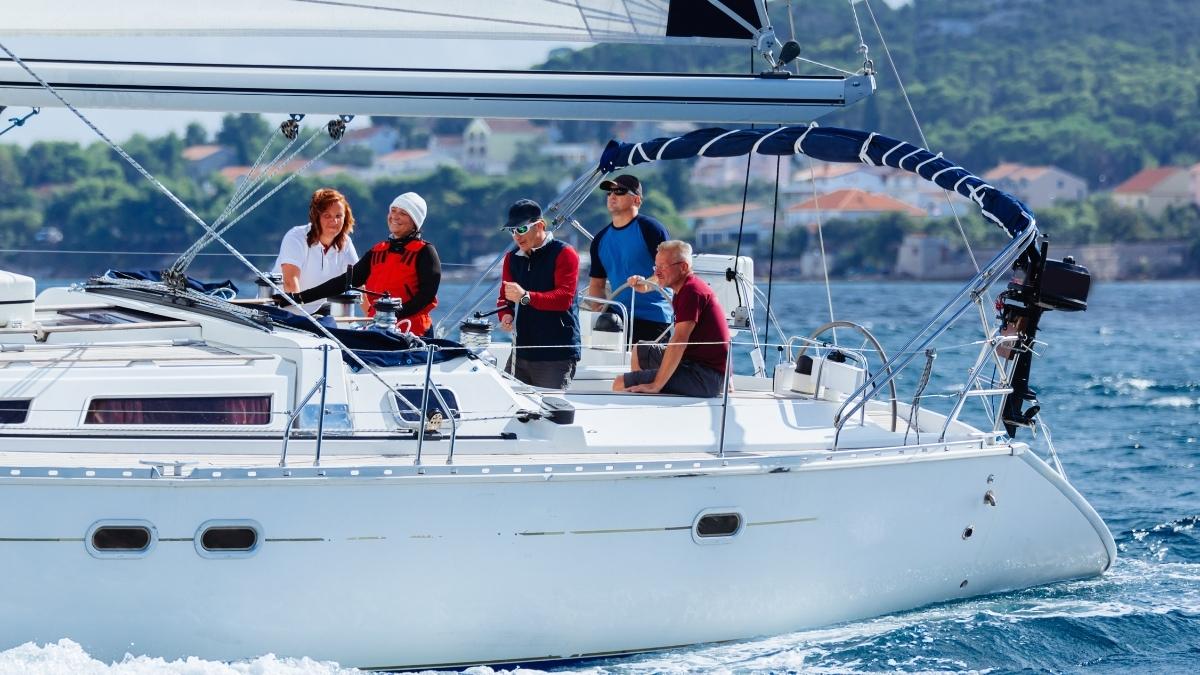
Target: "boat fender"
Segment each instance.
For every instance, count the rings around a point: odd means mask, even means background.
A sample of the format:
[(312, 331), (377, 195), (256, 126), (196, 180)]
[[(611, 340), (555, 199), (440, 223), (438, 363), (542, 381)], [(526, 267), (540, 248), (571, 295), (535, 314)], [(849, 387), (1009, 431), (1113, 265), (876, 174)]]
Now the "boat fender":
[(548, 419), (556, 424), (565, 425), (573, 424), (575, 416), (575, 409), (571, 403), (564, 399), (556, 397), (551, 397), (547, 396), (542, 398), (541, 402), (543, 407), (546, 411)]

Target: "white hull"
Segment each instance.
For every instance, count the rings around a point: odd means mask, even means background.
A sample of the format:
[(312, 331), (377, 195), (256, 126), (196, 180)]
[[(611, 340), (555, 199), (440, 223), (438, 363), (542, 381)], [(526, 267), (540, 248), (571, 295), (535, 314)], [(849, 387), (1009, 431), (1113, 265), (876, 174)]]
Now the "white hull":
[[(1086, 502), (1037, 458), (1020, 446), (923, 452), (846, 453), (674, 462), (553, 464), (528, 461), (449, 467), (437, 460), (420, 474), (406, 462), (389, 476), (364, 468), (356, 478), (346, 469), (298, 470), (290, 477), (111, 478), (10, 476), (5, 470), (0, 508), (5, 515), (2, 567), (10, 581), (0, 624), (4, 646), (72, 638), (99, 660), (119, 659), (126, 653), (232, 660), (265, 654), (314, 657), (362, 667), (441, 665), (573, 657), (776, 634), (902, 610), (935, 602), (1102, 573), (1116, 556), (1110, 534)], [(82, 533), (104, 518), (152, 522), (159, 541), (137, 560), (98, 559), (85, 550)], [(201, 525), (216, 518), (257, 521), (264, 539), (256, 553), (231, 560), (200, 556), (194, 540)], [(712, 510), (741, 513), (745, 527), (734, 537), (700, 541), (691, 532), (699, 514)], [(984, 503), (990, 489), (997, 506)]]

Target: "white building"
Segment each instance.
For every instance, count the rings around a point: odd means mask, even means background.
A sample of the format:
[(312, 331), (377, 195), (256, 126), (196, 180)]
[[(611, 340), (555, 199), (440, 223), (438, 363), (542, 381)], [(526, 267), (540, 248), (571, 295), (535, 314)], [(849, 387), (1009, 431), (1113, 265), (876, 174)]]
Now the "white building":
[(1191, 203), (1194, 199), (1189, 171), (1181, 167), (1168, 166), (1142, 170), (1112, 190), (1113, 200), (1119, 205), (1147, 212), (1152, 215), (1159, 215), (1169, 207)]
[(1080, 201), (1087, 197), (1088, 189), (1086, 181), (1078, 176), (1054, 166), (1029, 166), (1016, 163), (1003, 163), (984, 173), (981, 177), (996, 188), (1010, 193), (1032, 208), (1041, 208), (1069, 201)]

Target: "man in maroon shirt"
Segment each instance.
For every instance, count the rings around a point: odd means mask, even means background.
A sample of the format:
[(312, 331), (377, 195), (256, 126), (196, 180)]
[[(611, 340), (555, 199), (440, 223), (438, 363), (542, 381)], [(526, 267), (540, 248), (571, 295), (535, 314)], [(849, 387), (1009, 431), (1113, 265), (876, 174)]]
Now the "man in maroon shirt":
[[(613, 384), (613, 391), (677, 394), (696, 397), (715, 397), (720, 395), (724, 386), (730, 343), (730, 336), (724, 312), (713, 290), (692, 272), (692, 248), (685, 241), (671, 240), (658, 245), (654, 268), (657, 284), (673, 289), (674, 331), (669, 344), (639, 343), (632, 356), (632, 371), (616, 378)], [(631, 276), (627, 282), (639, 292), (647, 292), (651, 287), (641, 276)]]

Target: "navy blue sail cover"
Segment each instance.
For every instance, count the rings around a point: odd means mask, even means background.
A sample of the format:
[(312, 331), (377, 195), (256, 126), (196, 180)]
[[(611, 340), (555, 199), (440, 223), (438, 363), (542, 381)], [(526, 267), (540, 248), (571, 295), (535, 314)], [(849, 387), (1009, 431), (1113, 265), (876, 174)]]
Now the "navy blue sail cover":
[[(153, 270), (138, 270), (132, 271), (108, 270), (105, 275), (113, 278), (120, 279), (159, 282), (163, 281), (162, 271)], [(214, 290), (225, 289), (236, 293), (237, 289), (233, 282), (229, 280), (218, 282), (203, 282), (192, 277), (186, 277), (186, 284), (189, 289), (210, 295)]]
[[(322, 326), (366, 364), (377, 367), (393, 367), (425, 364), (429, 355), (424, 345), (431, 344), (439, 347), (433, 354), (434, 364), (473, 355), (459, 343), (443, 339), (417, 339), (405, 334), (375, 329), (340, 329), (330, 317), (322, 317)], [(308, 318), (265, 304), (260, 309), (269, 315), (273, 323), (280, 324), (312, 333), (319, 336), (324, 336)], [(361, 366), (348, 354), (343, 351), (343, 361), (356, 371)]]
[(875, 133), (834, 127), (791, 126), (772, 129), (739, 129), (705, 128), (674, 138), (660, 138), (641, 143), (609, 142), (602, 155), (598, 168), (606, 173), (648, 162), (696, 157), (734, 157), (753, 153), (775, 156), (802, 154), (822, 161), (887, 166), (915, 173), (945, 189), (954, 191), (976, 202), (985, 216), (1006, 230), (1014, 238), (1035, 223), (1030, 209), (1012, 195), (992, 187), (980, 178), (936, 154), (918, 146)]

